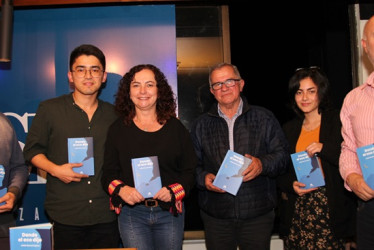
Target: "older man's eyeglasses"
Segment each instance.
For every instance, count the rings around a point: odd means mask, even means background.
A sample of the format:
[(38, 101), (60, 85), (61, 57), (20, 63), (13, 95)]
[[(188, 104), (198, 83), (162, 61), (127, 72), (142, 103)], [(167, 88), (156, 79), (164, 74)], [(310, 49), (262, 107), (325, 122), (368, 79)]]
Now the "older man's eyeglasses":
[(242, 79), (227, 79), (226, 81), (222, 82), (217, 82), (210, 85), (210, 87), (214, 90), (218, 90), (222, 88), (223, 84), (227, 87), (231, 87), (235, 85), (236, 83), (237, 82), (241, 80)]
[(78, 67), (74, 70), (72, 70), (78, 78), (82, 78), (86, 76), (87, 72), (89, 72), (92, 77), (97, 78), (102, 76), (103, 72), (103, 70), (97, 67), (89, 68), (89, 69), (82, 67)]

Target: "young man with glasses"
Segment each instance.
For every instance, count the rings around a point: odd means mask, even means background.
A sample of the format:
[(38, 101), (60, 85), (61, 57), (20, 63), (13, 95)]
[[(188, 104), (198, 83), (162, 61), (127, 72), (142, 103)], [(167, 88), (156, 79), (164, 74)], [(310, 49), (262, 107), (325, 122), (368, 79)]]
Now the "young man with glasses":
[[(41, 102), (34, 118), (26, 140), (24, 151), (25, 159), (35, 166), (47, 172), (45, 209), (54, 226), (54, 243), (55, 249), (94, 248), (115, 248), (119, 246), (119, 236), (115, 214), (109, 208), (108, 196), (101, 186), (101, 168), (103, 163), (104, 151), (107, 129), (116, 118), (113, 105), (98, 99), (98, 95), (107, 77), (105, 70), (106, 63), (104, 54), (100, 49), (92, 45), (84, 44), (76, 48), (71, 52), (68, 76), (69, 82), (74, 89), (72, 93)], [(91, 176), (74, 172), (72, 168), (81, 167), (82, 163), (68, 163), (68, 138), (80, 138), (83, 137), (93, 137), (95, 175)]]
[[(270, 244), (275, 215), (274, 210), (276, 203), (276, 188), (275, 177), (285, 171), (289, 160), (288, 145), (287, 141), (279, 123), (271, 112), (261, 107), (249, 105), (245, 97), (241, 95), (245, 82), (240, 76), (238, 69), (234, 65), (223, 63), (212, 68), (209, 76), (210, 86), (210, 91), (217, 101), (208, 112), (197, 119), (192, 126), (191, 133), (196, 153), (198, 157), (197, 176), (197, 185), (199, 189), (199, 205), (201, 209), (201, 215), (205, 228), (206, 246), (208, 250), (219, 249), (235, 250), (238, 246), (241, 249), (270, 249)], [(213, 182), (226, 153), (230, 149), (252, 159), (252, 163), (243, 171), (243, 181), (236, 196), (214, 186)]]

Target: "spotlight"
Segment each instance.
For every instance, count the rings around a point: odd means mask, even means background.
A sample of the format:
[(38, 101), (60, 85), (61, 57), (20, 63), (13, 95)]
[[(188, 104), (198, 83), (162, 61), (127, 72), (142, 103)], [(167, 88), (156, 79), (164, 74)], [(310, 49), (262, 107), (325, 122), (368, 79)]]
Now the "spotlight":
[(1, 12), (0, 31), (0, 62), (9, 62), (11, 59), (11, 51), (13, 27), (13, 0), (2, 0)]

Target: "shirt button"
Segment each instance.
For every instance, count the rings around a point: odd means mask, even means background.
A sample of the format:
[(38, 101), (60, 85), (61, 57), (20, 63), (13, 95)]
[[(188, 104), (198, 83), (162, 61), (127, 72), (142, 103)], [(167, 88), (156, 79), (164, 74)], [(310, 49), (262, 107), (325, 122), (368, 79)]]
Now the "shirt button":
[(89, 203), (92, 203), (92, 200), (89, 200)]
[(89, 181), (86, 183), (91, 184), (91, 182)]

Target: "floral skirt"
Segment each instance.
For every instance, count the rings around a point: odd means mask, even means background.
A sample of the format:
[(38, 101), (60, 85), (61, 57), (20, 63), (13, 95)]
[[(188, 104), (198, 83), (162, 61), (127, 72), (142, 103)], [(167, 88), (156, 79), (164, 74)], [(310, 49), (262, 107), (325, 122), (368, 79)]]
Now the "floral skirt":
[(326, 188), (321, 186), (318, 190), (311, 192), (299, 197), (298, 198), (295, 205), (295, 210), (289, 235), (284, 238), (284, 249), (344, 249), (344, 239), (337, 239), (331, 230), (329, 211), (327, 203)]

